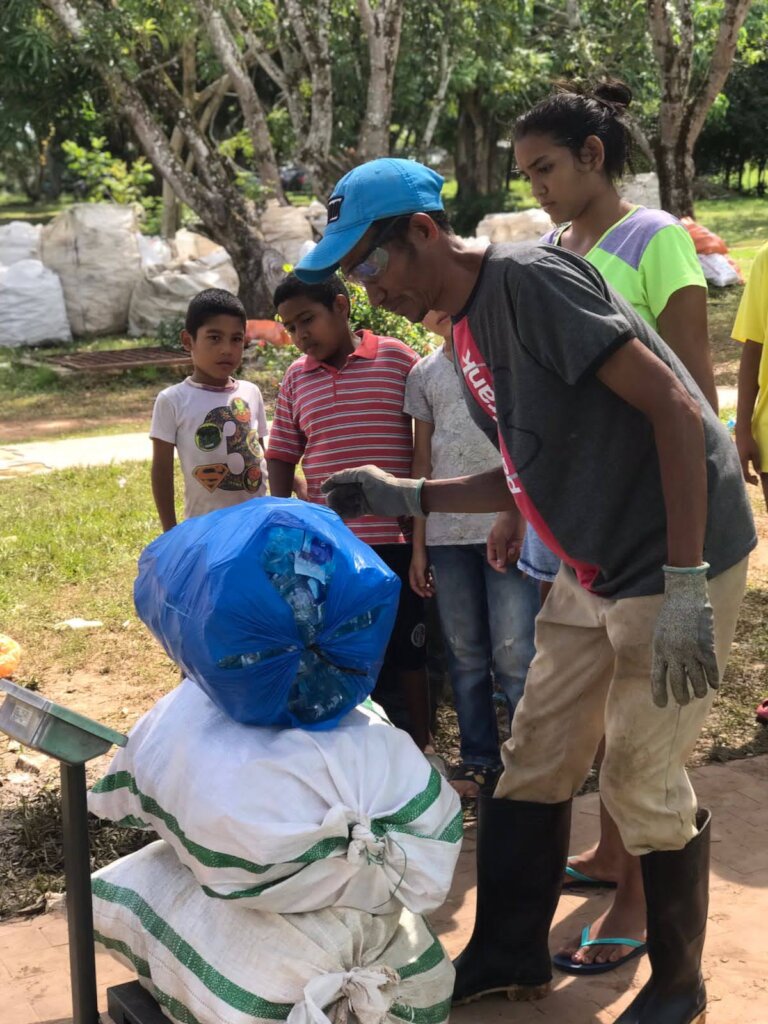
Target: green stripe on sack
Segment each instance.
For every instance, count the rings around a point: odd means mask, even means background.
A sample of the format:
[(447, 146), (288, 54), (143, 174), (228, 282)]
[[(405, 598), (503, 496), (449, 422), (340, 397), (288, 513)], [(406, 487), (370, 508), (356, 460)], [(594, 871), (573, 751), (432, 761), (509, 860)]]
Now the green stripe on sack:
[[(95, 878), (91, 883), (94, 896), (107, 902), (121, 906), (130, 911), (140, 922), (144, 929), (162, 945), (216, 997), (242, 1013), (277, 1021), (285, 1020), (294, 1004), (272, 1003), (244, 989), (221, 974), (209, 963), (164, 920), (160, 918), (144, 899), (133, 890)], [(134, 963), (134, 956), (126, 945), (128, 958)]]
[(417, 1008), (399, 1004), (393, 1004), (388, 1011), (390, 1015), (411, 1024), (440, 1024), (448, 1019), (453, 1001), (450, 998), (441, 1002), (428, 1007)]
[(133, 951), (126, 943), (121, 940), (110, 937), (104, 935), (96, 929), (94, 929), (94, 940), (109, 950), (116, 951), (131, 963), (139, 976), (149, 979), (151, 979), (151, 970), (148, 962), (133, 952)]
[[(273, 869), (277, 865), (272, 864), (260, 865), (240, 857), (209, 849), (193, 841), (185, 834), (176, 817), (167, 812), (151, 797), (140, 791), (134, 778), (128, 771), (121, 771), (104, 777), (93, 787), (92, 792), (99, 794), (115, 792), (120, 789), (126, 789), (137, 797), (144, 811), (162, 821), (168, 829), (194, 858), (207, 867), (218, 868), (239, 868), (255, 874), (261, 874)], [(349, 844), (346, 837), (332, 837), (320, 841), (292, 860), (283, 862), (287, 864), (298, 864), (309, 863), (326, 858), (338, 850), (344, 848)]]
[(371, 820), (371, 832), (380, 837), (390, 832), (400, 832), (421, 839), (451, 843), (459, 843), (463, 837), (463, 817), (460, 809), (442, 832), (436, 835), (426, 834), (406, 826), (420, 817), (439, 799), (442, 786), (442, 776), (432, 767), (426, 789), (414, 797), (398, 811), (385, 818)]
[[(123, 907), (135, 915), (145, 930), (162, 945), (217, 998), (240, 1012), (270, 1020), (285, 1021), (294, 1004), (272, 1003), (244, 989), (222, 975), (195, 950), (133, 890), (97, 878), (92, 881), (93, 894), (98, 898)], [(149, 963), (138, 955), (123, 941), (105, 936), (96, 929), (93, 938), (106, 948), (115, 950), (131, 963), (139, 975), (151, 981), (156, 1001), (167, 1008), (183, 1024), (200, 1024), (189, 1009), (173, 997), (166, 995), (153, 984)], [(447, 1019), (452, 1000), (448, 999), (437, 1004), (421, 1008), (394, 1003), (389, 1012), (398, 1019), (415, 1024), (438, 1024)], [(443, 961), (445, 954), (439, 940), (435, 939), (431, 945), (413, 962), (398, 969), (401, 981), (427, 972)]]
[(436, 937), (432, 943), (415, 961), (402, 967), (396, 969), (402, 981), (432, 969), (445, 959), (445, 953), (439, 940)]
[[(156, 800), (140, 790), (134, 777), (128, 771), (119, 771), (104, 777), (94, 785), (92, 792), (98, 795), (112, 793), (124, 788), (137, 797), (143, 810), (161, 821), (188, 853), (204, 866), (214, 868), (237, 868), (256, 874), (264, 874), (278, 865), (272, 864), (257, 864), (240, 857), (207, 848), (192, 840), (186, 835), (176, 817), (163, 809)], [(406, 826), (425, 813), (439, 798), (442, 784), (441, 776), (435, 769), (431, 769), (427, 787), (391, 816), (371, 821), (371, 831), (380, 838), (390, 832), (400, 832), (428, 840), (458, 843), (463, 835), (461, 812), (457, 814), (439, 835), (433, 836), (410, 829)], [(280, 862), (286, 864), (308, 864), (326, 858), (348, 846), (349, 837), (332, 837), (320, 841), (292, 860)], [(262, 887), (257, 886), (248, 894), (257, 895), (259, 890), (285, 879), (281, 878)], [(130, 815), (123, 822), (142, 820)]]
[(124, 942), (104, 936), (96, 930), (93, 938), (106, 948), (118, 952), (133, 965), (139, 976), (147, 979), (151, 989), (150, 993), (158, 1004), (167, 1008), (174, 1018), (184, 1024), (201, 1024), (187, 1006), (160, 990), (151, 978), (149, 965), (129, 948)]

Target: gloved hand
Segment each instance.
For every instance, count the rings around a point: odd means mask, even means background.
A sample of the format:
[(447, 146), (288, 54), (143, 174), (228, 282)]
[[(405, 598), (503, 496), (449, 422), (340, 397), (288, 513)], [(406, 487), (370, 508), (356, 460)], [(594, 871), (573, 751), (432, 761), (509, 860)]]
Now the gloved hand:
[(695, 696), (701, 698), (707, 695), (708, 685), (715, 689), (719, 686), (719, 672), (715, 656), (713, 611), (709, 601), (706, 575), (709, 565), (705, 563), (695, 568), (681, 568), (664, 566), (665, 586), (664, 599), (653, 636), (652, 689), (654, 704), (665, 708), (668, 702), (667, 678), (674, 698), (680, 706), (690, 702), (689, 682)]
[(323, 482), (321, 489), (326, 496), (328, 506), (346, 520), (372, 514), (388, 517), (413, 516), (426, 517), (421, 507), (420, 498), (424, 477), (418, 480), (397, 478), (373, 465), (367, 465), (334, 473)]

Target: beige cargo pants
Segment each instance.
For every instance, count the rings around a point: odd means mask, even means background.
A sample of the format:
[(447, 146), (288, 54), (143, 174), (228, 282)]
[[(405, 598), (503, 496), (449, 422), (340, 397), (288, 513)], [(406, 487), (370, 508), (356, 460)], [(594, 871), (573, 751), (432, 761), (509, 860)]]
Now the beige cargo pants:
[[(658, 708), (652, 701), (650, 678), (652, 635), (663, 599), (662, 595), (612, 600), (591, 595), (578, 584), (574, 572), (563, 565), (536, 622), (536, 654), (530, 666), (523, 698), (514, 716), (511, 736), (502, 749), (504, 769), (494, 796), (514, 800), (553, 803), (571, 798), (581, 786), (593, 762), (600, 739), (605, 735), (606, 751), (600, 774), (600, 792), (629, 852), (638, 855), (657, 850), (681, 849), (695, 834), (696, 797), (684, 768), (713, 700), (715, 691), (682, 707), (670, 696), (667, 708)], [(747, 558), (709, 582), (709, 594), (714, 613), (716, 654), (721, 677), (725, 669), (746, 583)]]

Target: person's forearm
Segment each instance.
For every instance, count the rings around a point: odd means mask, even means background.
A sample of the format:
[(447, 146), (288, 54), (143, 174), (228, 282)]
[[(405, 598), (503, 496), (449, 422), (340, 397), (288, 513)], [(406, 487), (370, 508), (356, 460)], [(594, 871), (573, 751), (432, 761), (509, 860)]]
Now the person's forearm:
[(295, 471), (295, 465), (278, 459), (267, 459), (267, 468), (270, 492), (271, 496), (275, 497), (290, 498), (293, 490)]
[(153, 466), (151, 477), (152, 492), (163, 531), (166, 532), (177, 525), (173, 477), (158, 469)]
[(763, 346), (755, 341), (747, 340), (744, 344), (741, 356), (739, 371), (736, 422), (736, 432), (751, 436), (751, 422), (758, 393), (759, 368), (761, 359)]
[(700, 408), (695, 400), (680, 387), (672, 394), (673, 402), (665, 407), (665, 413), (652, 422), (658, 455), (667, 522), (667, 565), (685, 568), (702, 564), (708, 500), (704, 432)]
[[(411, 467), (411, 474), (413, 478), (418, 479), (422, 478), (429, 479), (431, 475), (431, 454), (428, 445), (417, 444), (414, 449)], [(415, 550), (424, 549), (426, 545), (426, 519), (414, 517), (413, 522), (412, 544)], [(422, 450), (426, 446), (426, 451)]]
[(484, 513), (501, 511), (515, 507), (514, 499), (507, 485), (503, 469), (499, 468), (488, 472), (471, 476), (425, 482), (421, 492), (421, 506), (425, 513), (442, 512)]

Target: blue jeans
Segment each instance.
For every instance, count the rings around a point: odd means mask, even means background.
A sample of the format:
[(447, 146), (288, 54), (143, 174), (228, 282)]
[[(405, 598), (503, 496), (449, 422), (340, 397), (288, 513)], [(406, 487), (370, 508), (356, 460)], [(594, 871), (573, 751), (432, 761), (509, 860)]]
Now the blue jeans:
[(434, 576), (439, 616), (444, 638), (460, 733), (461, 758), (464, 763), (496, 768), (500, 763), (498, 728), (492, 697), (494, 680), (507, 696), (511, 716), (522, 695), (528, 668), (534, 654), (534, 621), (539, 609), (538, 585), (511, 565), (503, 575), (487, 565), (485, 544), (429, 546), (428, 552)]

